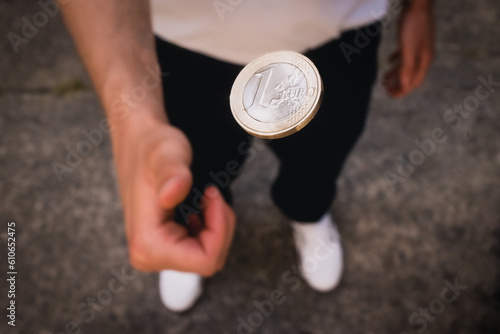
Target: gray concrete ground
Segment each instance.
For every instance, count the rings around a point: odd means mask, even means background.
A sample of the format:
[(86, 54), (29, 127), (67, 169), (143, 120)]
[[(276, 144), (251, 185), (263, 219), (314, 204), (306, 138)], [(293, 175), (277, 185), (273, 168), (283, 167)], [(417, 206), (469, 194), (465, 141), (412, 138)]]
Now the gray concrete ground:
[[(1, 236), (0, 333), (172, 333), (237, 333), (242, 320), (252, 325), (251, 333), (500, 333), (500, 283), (499, 270), (500, 242), (500, 143), (499, 85), (483, 100), (473, 98), (481, 77), (500, 81), (500, 31), (497, 26), (500, 13), (500, 3), (495, 0), (450, 0), (437, 2), (437, 55), (425, 86), (407, 99), (389, 100), (377, 84), (366, 131), (345, 166), (332, 212), (338, 224), (345, 248), (345, 274), (339, 288), (328, 294), (315, 293), (301, 281), (282, 279), (282, 275), (293, 269), (296, 260), (289, 226), (269, 199), (269, 185), (277, 170), (275, 157), (257, 143), (258, 156), (249, 162), (234, 188), (239, 225), (226, 269), (207, 281), (205, 294), (194, 309), (184, 314), (173, 314), (162, 307), (157, 293), (157, 275), (135, 272), (129, 265), (109, 140), (107, 136), (59, 182), (51, 165), (55, 161), (64, 163), (68, 149), (75, 149), (85, 139), (81, 131), (97, 129), (103, 114), (59, 15), (49, 19), (15, 52), (6, 36), (10, 31), (20, 35), (24, 16), (30, 20), (42, 8), (34, 1), (0, 1), (0, 204)], [(7, 325), (7, 221), (16, 222), (16, 328)], [(260, 315), (256, 304), (268, 299), (274, 289), (282, 289), (285, 302), (274, 307), (270, 315)], [(431, 155), (415, 153), (419, 148), (413, 141), (428, 139), (437, 128), (442, 129), (441, 140)], [(398, 176), (399, 156), (418, 164), (390, 188), (385, 176), (388, 171)], [(394, 46), (394, 25), (387, 26), (380, 54), (380, 69), (388, 68), (385, 59)], [(447, 122), (442, 119), (447, 109), (464, 102), (474, 111)], [(456, 283), (455, 293), (442, 294), (443, 288)]]

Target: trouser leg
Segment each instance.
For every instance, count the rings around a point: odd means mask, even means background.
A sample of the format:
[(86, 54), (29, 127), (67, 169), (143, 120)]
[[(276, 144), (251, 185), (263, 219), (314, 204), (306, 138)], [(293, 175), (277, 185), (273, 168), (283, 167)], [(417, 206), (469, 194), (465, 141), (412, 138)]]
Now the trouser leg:
[(367, 114), (372, 87), (376, 77), (377, 61), (377, 53), (380, 35), (371, 38), (370, 43), (358, 53), (352, 54), (350, 63), (342, 51), (341, 44), (355, 46), (356, 31), (347, 31), (340, 38), (305, 54), (317, 65), (324, 84), (324, 95), (321, 107), (316, 116), (304, 129), (288, 137), (271, 141), (269, 145), (280, 161), (279, 173), (272, 187), (272, 197), (282, 212), (292, 220), (307, 222), (317, 221), (330, 207), (336, 192), (336, 182), (346, 158), (362, 132)]

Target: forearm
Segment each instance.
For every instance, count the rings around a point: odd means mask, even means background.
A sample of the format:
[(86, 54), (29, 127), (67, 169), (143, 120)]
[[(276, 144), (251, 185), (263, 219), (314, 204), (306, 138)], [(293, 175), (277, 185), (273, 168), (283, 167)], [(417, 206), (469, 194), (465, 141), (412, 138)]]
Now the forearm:
[(163, 108), (163, 100), (160, 81), (160, 73), (154, 45), (154, 39), (151, 27), (148, 0), (75, 0), (61, 7), (65, 22), (74, 39), (79, 52), (104, 107), (106, 115), (113, 128), (113, 137), (119, 136), (123, 133), (130, 132), (132, 127), (146, 127), (148, 122), (167, 121)]

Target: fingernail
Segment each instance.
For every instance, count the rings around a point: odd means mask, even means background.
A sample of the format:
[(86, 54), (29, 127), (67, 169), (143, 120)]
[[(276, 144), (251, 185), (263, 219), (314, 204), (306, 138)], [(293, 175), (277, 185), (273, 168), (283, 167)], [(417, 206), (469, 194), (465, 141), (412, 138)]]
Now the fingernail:
[(218, 196), (219, 195), (219, 191), (217, 187), (215, 186), (210, 186), (210, 187), (206, 189), (206, 196), (209, 198), (214, 198)]

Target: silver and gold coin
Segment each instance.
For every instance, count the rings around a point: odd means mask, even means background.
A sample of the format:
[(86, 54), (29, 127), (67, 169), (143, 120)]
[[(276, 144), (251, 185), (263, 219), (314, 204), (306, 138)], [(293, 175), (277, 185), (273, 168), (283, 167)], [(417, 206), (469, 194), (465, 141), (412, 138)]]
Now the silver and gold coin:
[(262, 138), (282, 138), (298, 131), (308, 124), (315, 115), (320, 105), (323, 92), (322, 80), (316, 67), (308, 58), (299, 53), (291, 51), (276, 51), (262, 56), (254, 60), (244, 67), (235, 80), (230, 95), (230, 105), (234, 117), (241, 127), (254, 136)]

